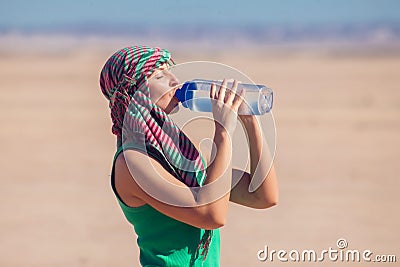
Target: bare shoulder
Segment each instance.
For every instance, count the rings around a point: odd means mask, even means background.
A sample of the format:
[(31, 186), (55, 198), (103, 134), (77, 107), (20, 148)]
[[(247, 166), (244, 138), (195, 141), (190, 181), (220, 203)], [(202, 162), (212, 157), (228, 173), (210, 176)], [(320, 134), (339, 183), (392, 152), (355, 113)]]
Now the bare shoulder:
[(125, 204), (132, 207), (138, 207), (147, 203), (138, 197), (137, 198), (138, 189), (137, 185), (133, 179), (130, 172), (125, 159), (124, 153), (120, 153), (115, 161), (115, 167), (114, 172), (115, 186), (117, 191), (120, 196)]

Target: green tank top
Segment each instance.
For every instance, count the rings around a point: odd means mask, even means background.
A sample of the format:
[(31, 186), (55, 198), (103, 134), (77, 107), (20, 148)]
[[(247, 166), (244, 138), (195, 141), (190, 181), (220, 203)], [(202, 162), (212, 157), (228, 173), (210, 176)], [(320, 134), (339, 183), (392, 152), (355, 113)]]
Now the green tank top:
[(158, 211), (148, 204), (138, 207), (131, 207), (126, 205), (122, 200), (116, 190), (114, 180), (114, 167), (116, 158), (122, 150), (122, 145), (116, 152), (113, 161), (111, 177), (111, 183), (113, 191), (126, 218), (133, 226), (134, 230), (138, 236), (137, 241), (140, 251), (140, 262), (142, 266), (188, 266), (192, 267), (203, 266), (220, 266), (220, 229), (214, 229), (206, 259), (204, 261), (200, 251), (196, 253), (197, 247), (205, 230), (192, 226), (169, 217)]

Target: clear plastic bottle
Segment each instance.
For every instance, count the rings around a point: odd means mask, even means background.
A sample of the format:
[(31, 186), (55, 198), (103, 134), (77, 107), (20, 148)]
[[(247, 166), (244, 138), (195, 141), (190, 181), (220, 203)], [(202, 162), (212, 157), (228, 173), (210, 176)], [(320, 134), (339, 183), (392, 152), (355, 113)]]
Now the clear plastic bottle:
[[(185, 107), (198, 112), (212, 112), (211, 102), (209, 97), (212, 81), (216, 84), (217, 91), (222, 82), (221, 81), (217, 81), (201, 79), (195, 79), (191, 81), (185, 82), (181, 88), (176, 91), (175, 95), (182, 104)], [(273, 93), (272, 89), (262, 85), (246, 84), (238, 83), (237, 93), (239, 94), (244, 87), (246, 91), (244, 99), (238, 110), (238, 114), (243, 115), (262, 115), (269, 112), (272, 108), (273, 102)], [(232, 86), (232, 82), (228, 82), (226, 87), (231, 88)]]

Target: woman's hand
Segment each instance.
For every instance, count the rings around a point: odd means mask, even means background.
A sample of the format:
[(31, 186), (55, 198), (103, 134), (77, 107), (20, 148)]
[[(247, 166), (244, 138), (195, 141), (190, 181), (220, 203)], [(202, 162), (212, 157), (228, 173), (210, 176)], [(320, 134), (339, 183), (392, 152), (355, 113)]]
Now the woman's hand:
[(237, 115), (239, 107), (243, 101), (245, 92), (243, 89), (240, 94), (241, 95), (237, 95), (236, 92), (238, 85), (238, 81), (234, 80), (232, 88), (227, 90), (227, 81), (228, 80), (224, 79), (217, 93), (216, 84), (212, 83), (210, 92), (210, 96), (212, 108), (213, 115), (215, 124), (215, 130), (221, 132), (227, 132), (231, 135), (234, 131), (236, 127), (237, 123)]

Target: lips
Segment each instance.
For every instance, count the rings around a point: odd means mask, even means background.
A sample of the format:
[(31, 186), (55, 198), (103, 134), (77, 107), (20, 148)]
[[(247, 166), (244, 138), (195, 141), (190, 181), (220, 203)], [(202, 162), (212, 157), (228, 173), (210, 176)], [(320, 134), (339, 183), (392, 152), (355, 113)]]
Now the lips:
[(173, 99), (174, 99), (178, 102), (180, 102), (176, 95), (177, 91), (181, 89), (179, 86), (178, 88), (176, 88), (173, 95)]

